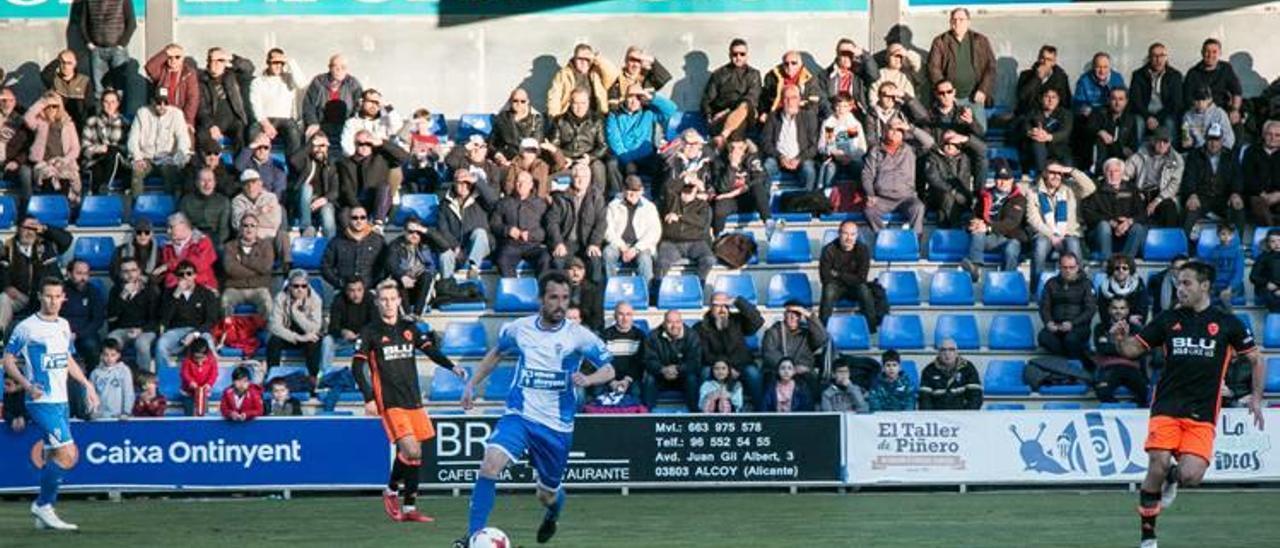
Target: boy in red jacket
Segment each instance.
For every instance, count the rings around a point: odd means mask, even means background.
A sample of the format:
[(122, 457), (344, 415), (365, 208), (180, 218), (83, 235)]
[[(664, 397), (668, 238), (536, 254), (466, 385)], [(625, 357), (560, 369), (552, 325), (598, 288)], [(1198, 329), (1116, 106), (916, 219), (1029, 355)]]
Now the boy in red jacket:
[(207, 341), (203, 338), (197, 337), (188, 347), (180, 369), (181, 390), (186, 399), (185, 405), (189, 416), (204, 416), (207, 408), (207, 401), (213, 387), (217, 383), (218, 373), (218, 364), (216, 355), (212, 352)]
[(156, 374), (146, 371), (140, 371), (137, 378), (138, 394), (133, 409), (133, 417), (164, 417), (167, 405), (166, 397), (158, 393), (158, 384)]
[(249, 369), (244, 366), (238, 366), (232, 373), (232, 386), (226, 389), (223, 393), (220, 406), (222, 415), (228, 420), (241, 422), (251, 420), (264, 414), (264, 406), (261, 388), (251, 382)]

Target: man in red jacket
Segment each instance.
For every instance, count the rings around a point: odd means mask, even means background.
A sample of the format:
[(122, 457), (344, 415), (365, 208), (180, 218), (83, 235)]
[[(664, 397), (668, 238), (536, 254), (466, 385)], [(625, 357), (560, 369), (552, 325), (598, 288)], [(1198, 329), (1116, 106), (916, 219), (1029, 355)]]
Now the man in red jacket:
[(196, 283), (217, 293), (218, 283), (214, 270), (214, 265), (217, 260), (217, 254), (209, 237), (192, 227), (186, 215), (180, 212), (175, 212), (168, 217), (170, 241), (161, 249), (161, 264), (152, 273), (155, 277), (163, 276), (164, 288), (171, 289), (177, 286), (176, 266), (183, 261), (189, 262), (196, 268)]
[(251, 382), (249, 369), (243, 365), (237, 367), (232, 374), (233, 384), (224, 391), (221, 399), (220, 408), (222, 414), (225, 419), (239, 422), (248, 421), (264, 415), (264, 406), (261, 388)]

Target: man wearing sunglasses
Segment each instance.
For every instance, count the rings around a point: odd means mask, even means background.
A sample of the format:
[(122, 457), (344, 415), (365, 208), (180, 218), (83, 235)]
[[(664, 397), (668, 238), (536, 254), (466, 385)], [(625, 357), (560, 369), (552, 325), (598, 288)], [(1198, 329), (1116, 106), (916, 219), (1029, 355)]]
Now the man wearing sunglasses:
[(392, 201), (402, 179), (401, 164), (409, 158), (409, 153), (392, 140), (362, 128), (353, 136), (354, 152), (341, 161), (338, 167), (341, 206), (346, 207), (362, 206), (372, 213), (371, 221), (379, 233), (390, 212)]
[(493, 119), (493, 129), (489, 139), (489, 146), (498, 165), (504, 167), (519, 153), (519, 146), (524, 139), (531, 138), (541, 143), (546, 139), (547, 119), (532, 107), (528, 92), (522, 88), (517, 88), (510, 93), (506, 106)]
[(711, 75), (704, 90), (701, 103), (701, 111), (709, 122), (713, 134), (717, 136), (716, 142), (721, 143), (736, 132), (744, 132), (749, 131), (756, 118), (755, 110), (761, 98), (761, 76), (759, 71), (748, 64), (748, 46), (744, 39), (736, 38), (731, 41), (729, 48), (729, 63), (717, 68)]
[(306, 271), (294, 268), (290, 273), (282, 290), (276, 295), (268, 322), (270, 336), (267, 343), (267, 362), (268, 370), (280, 364), (283, 350), (288, 349), (299, 350), (304, 354), (311, 385), (315, 386), (321, 363), (323, 328), (323, 303), (319, 294), (311, 288)]
[(185, 260), (178, 263), (174, 271), (177, 282), (173, 287), (164, 291), (161, 302), (160, 324), (164, 330), (158, 341), (155, 356), (157, 369), (164, 371), (166, 367), (175, 367), (171, 357), (178, 354), (197, 338), (205, 338), (211, 348), (217, 348), (211, 332), (220, 319), (220, 306), (217, 294), (196, 282), (197, 270), (194, 264)]
[(61, 280), (58, 258), (69, 249), (72, 243), (72, 236), (66, 231), (56, 227), (43, 225), (35, 216), (26, 215), (19, 221), (16, 234), (0, 246), (0, 332), (0, 341), (4, 340), (15, 316), (24, 312), (36, 303), (41, 279), (49, 277)]
[(381, 265), (379, 261), (385, 246), (383, 236), (372, 229), (366, 209), (360, 205), (347, 210), (342, 214), (343, 232), (336, 237), (330, 239), (326, 247), (322, 261), (321, 274), (330, 287), (343, 287), (344, 281), (353, 277), (358, 277), (363, 280), (381, 280), (378, 276)]
[(574, 91), (582, 90), (588, 92), (591, 110), (601, 116), (608, 113), (608, 89), (618, 80), (619, 70), (589, 45), (579, 44), (575, 46), (572, 58), (553, 78), (547, 97), (547, 114), (553, 118), (561, 116), (569, 110), (571, 95)]
[(164, 88), (169, 91), (169, 103), (181, 111), (188, 127), (194, 129), (200, 105), (199, 79), (196, 73), (196, 63), (187, 64), (185, 50), (180, 44), (172, 43), (167, 45), (147, 61), (144, 70), (155, 89)]
[[(263, 73), (251, 81), (249, 96), (252, 110), (257, 120), (248, 133), (251, 140), (261, 133), (266, 135), (269, 141), (280, 145), (287, 151), (296, 150), (302, 141), (302, 135), (296, 120), (295, 93), (298, 87), (288, 67), (288, 61), (284, 51), (279, 48), (272, 48), (268, 53)], [(283, 142), (276, 140), (282, 136)]]
[(200, 103), (196, 121), (198, 130), (197, 145), (206, 141), (217, 143), (225, 137), (230, 140), (231, 149), (240, 149), (244, 144), (244, 133), (251, 121), (246, 107), (247, 93), (253, 76), (254, 66), (249, 60), (232, 54), (221, 47), (215, 47), (208, 50), (206, 60), (206, 68), (198, 72)]
[(765, 75), (758, 109), (761, 123), (766, 122), (768, 113), (780, 110), (784, 107), (784, 92), (787, 87), (795, 87), (801, 92), (801, 107), (824, 119), (830, 110), (822, 86), (822, 80), (814, 75), (805, 65), (799, 51), (792, 50), (785, 53), (780, 63)]

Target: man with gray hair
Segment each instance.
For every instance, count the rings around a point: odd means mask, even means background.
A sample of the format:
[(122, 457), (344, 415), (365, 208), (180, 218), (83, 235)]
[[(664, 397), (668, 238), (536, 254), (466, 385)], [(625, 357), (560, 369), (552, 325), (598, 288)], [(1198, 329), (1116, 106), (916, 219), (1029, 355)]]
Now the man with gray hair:
[(956, 340), (946, 337), (939, 346), (937, 358), (921, 371), (918, 405), (920, 410), (976, 410), (981, 408), (983, 401), (983, 393), (980, 377), (975, 366), (968, 360), (960, 356)]
[(1124, 179), (1124, 161), (1118, 158), (1112, 158), (1103, 163), (1103, 182), (1094, 193), (1085, 198), (1081, 205), (1082, 227), (1093, 239), (1093, 249), (1101, 253), (1104, 258), (1110, 258), (1115, 241), (1122, 241), (1121, 253), (1130, 257), (1136, 257), (1144, 242), (1147, 233), (1145, 203), (1133, 182)]
[(228, 242), (224, 249), (223, 260), (223, 267), (226, 274), (224, 291), (221, 298), (224, 315), (232, 315), (237, 305), (244, 303), (254, 304), (259, 315), (267, 316), (272, 308), (272, 299), (269, 287), (271, 283), (275, 255), (271, 240), (260, 239), (256, 228), (260, 221), (254, 213), (244, 214), (241, 220), (242, 229), (237, 240), (233, 242)]
[(193, 227), (189, 219), (179, 211), (168, 216), (169, 242), (161, 248), (160, 263), (151, 273), (155, 277), (163, 276), (163, 287), (171, 289), (179, 284), (178, 265), (185, 261), (193, 265), (196, 274), (195, 282), (217, 293), (219, 285), (214, 270), (214, 266), (218, 259), (215, 249), (209, 237)]
[(307, 369), (313, 388), (321, 365), (323, 329), (323, 303), (321, 297), (314, 291), (304, 270), (296, 269), (289, 272), (284, 288), (277, 294), (269, 316), (268, 327), (270, 334), (267, 344), (267, 361), (268, 371), (280, 364), (282, 354), (285, 349), (301, 350), (305, 357)]

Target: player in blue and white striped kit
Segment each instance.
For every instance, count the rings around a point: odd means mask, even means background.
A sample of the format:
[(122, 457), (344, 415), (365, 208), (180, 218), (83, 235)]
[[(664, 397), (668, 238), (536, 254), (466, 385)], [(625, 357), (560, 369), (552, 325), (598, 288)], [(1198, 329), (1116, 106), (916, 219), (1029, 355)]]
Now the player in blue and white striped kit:
[[(76, 465), (78, 452), (71, 435), (67, 391), (67, 376), (84, 385), (89, 412), (95, 410), (99, 402), (95, 388), (73, 358), (72, 332), (67, 321), (58, 315), (65, 298), (62, 281), (46, 277), (40, 284), (40, 311), (15, 326), (5, 350), (3, 360), (5, 372), (22, 386), (26, 394), (26, 406), (32, 423), (41, 430), (44, 447), (44, 463), (41, 471), (39, 495), (32, 504), (31, 511), (36, 518), (36, 527), (40, 529), (77, 530), (78, 526), (63, 521), (55, 513), (53, 507), (63, 475)], [(15, 357), (22, 354), (25, 364), (20, 370)]]
[[(490, 373), (503, 355), (515, 355), (518, 359), (513, 384), (506, 402), (506, 414), (501, 418), (486, 445), (486, 453), (471, 498), (468, 536), (455, 542), (454, 546), (466, 548), (471, 535), (485, 527), (496, 497), (496, 482), (505, 466), (526, 455), (537, 476), (537, 497), (548, 508), (537, 534), (537, 541), (544, 544), (555, 534), (557, 521), (565, 500), (561, 482), (568, 465), (575, 413), (578, 403), (575, 389), (606, 383), (614, 378), (611, 355), (603, 341), (586, 327), (565, 319), (570, 298), (568, 277), (557, 270), (539, 278), (540, 313), (503, 325), (497, 344), (481, 362), (475, 375), (466, 385), (462, 401), (464, 408), (471, 408), (474, 390)], [(595, 365), (597, 370), (588, 376), (579, 371), (584, 359)]]

